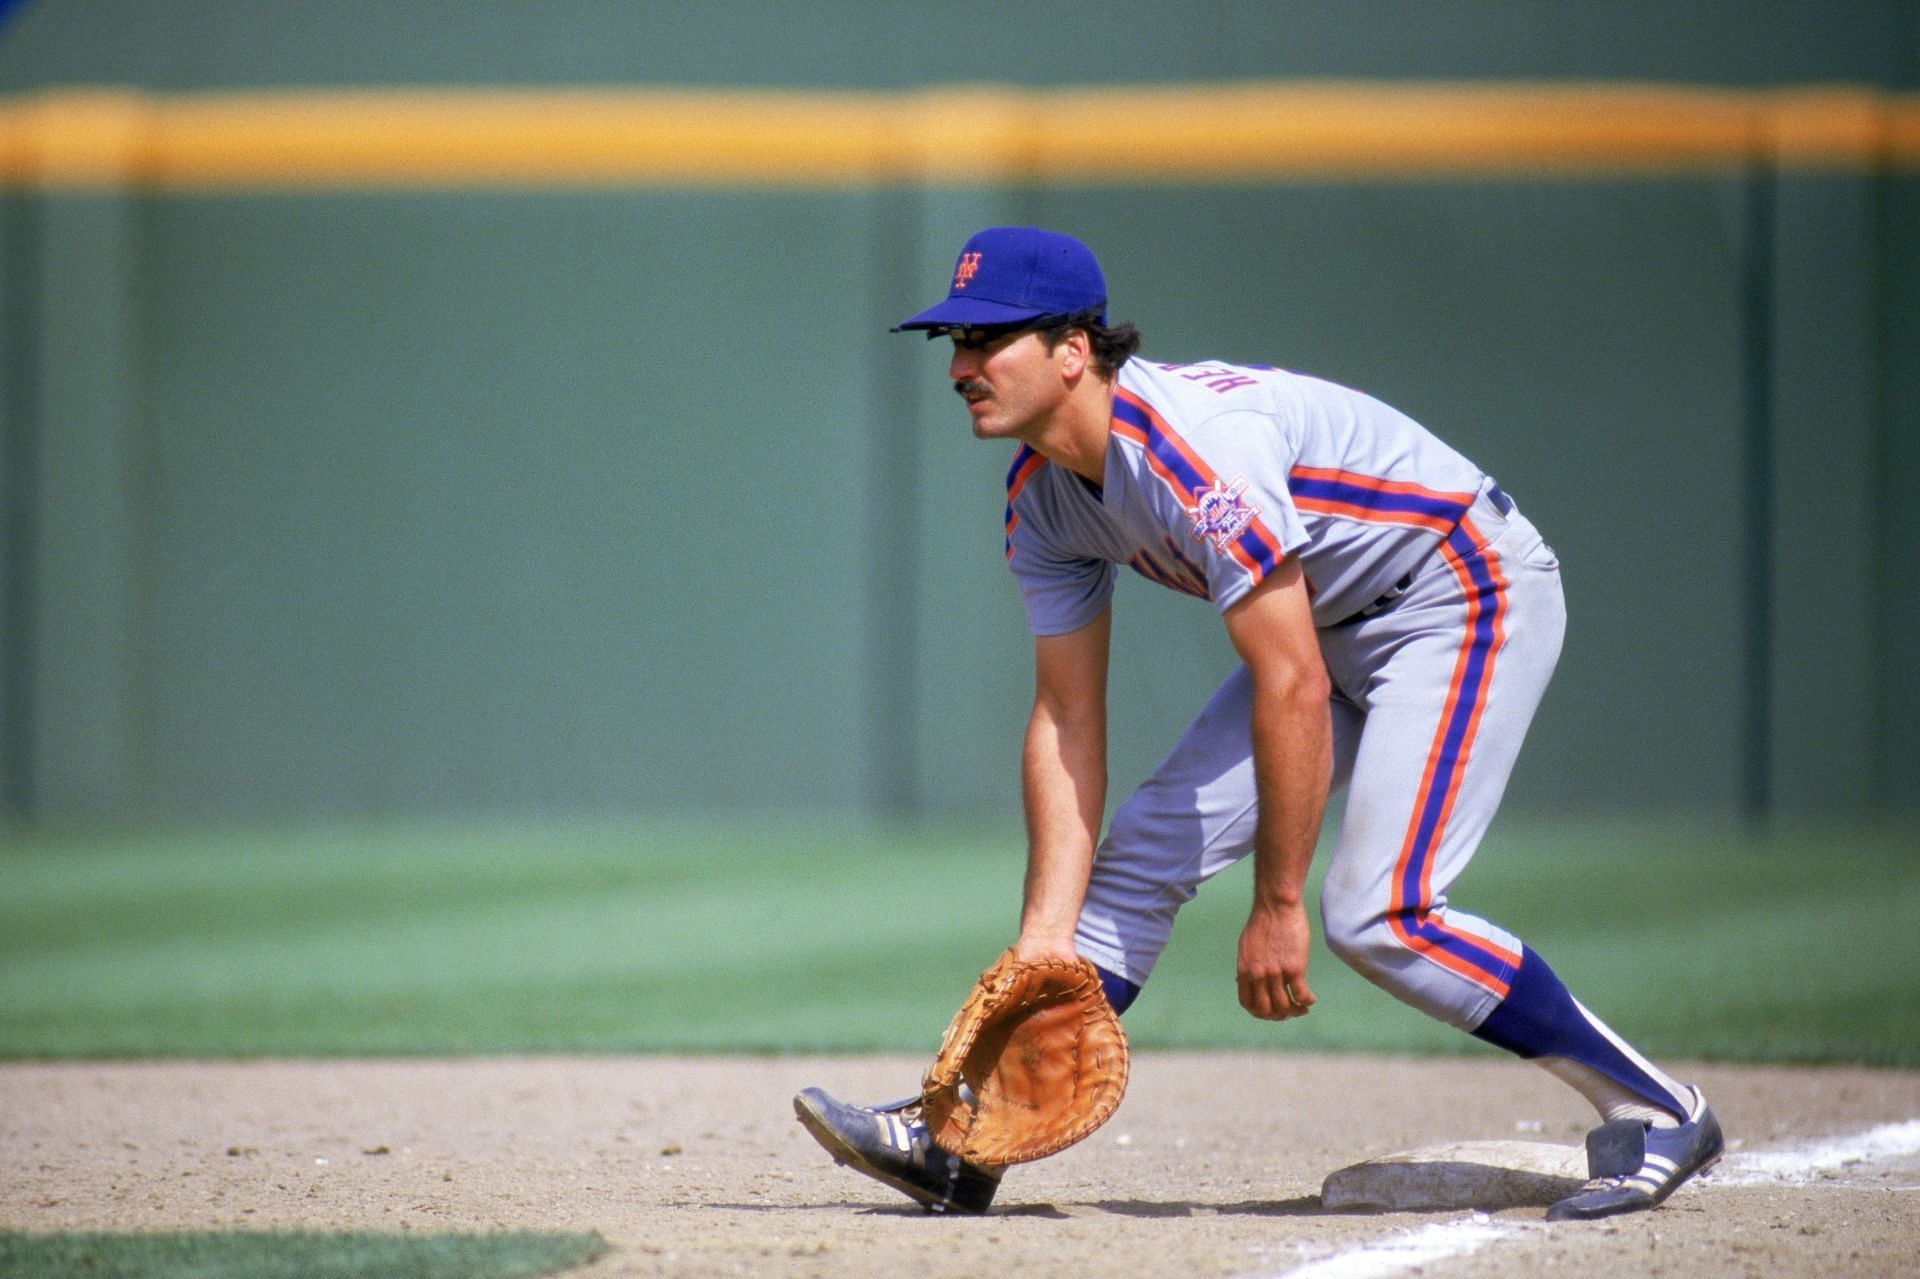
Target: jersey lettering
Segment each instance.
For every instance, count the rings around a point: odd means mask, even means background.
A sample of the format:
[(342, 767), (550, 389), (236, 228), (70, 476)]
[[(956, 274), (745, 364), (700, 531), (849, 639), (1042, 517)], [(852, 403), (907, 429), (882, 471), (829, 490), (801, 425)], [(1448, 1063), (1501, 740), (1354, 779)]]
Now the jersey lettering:
[(1190, 382), (1196, 382), (1217, 393), (1224, 393), (1240, 387), (1249, 387), (1257, 385), (1257, 380), (1240, 369), (1215, 365), (1162, 364), (1160, 368)]
[(1201, 598), (1211, 598), (1203, 569), (1184, 555), (1171, 537), (1163, 535), (1161, 549), (1166, 556), (1164, 560), (1152, 550), (1144, 546), (1127, 562), (1135, 571), (1154, 582), (1185, 594)]

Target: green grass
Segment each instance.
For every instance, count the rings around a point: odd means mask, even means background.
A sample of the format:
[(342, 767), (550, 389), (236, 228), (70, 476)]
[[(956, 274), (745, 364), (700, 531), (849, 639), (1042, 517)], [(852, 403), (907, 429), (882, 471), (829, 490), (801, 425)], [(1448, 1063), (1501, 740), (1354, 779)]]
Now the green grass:
[(72, 1279), (76, 1276), (121, 1279), (363, 1279), (529, 1279), (583, 1265), (606, 1254), (609, 1246), (599, 1236), (510, 1233), (482, 1235), (342, 1234), (276, 1232), (119, 1234), (89, 1233), (31, 1234), (0, 1230), (0, 1273), (15, 1279)]
[[(286, 831), (103, 835), (9, 833), (0, 843), (0, 1058), (484, 1053), (519, 1051), (930, 1051), (975, 976), (1012, 937), (1023, 855), (1012, 831), (901, 834), (832, 823), (633, 823), (406, 824)], [(1584, 1002), (1651, 1054), (1728, 1060), (1845, 1061), (1920, 1067), (1920, 830), (1798, 830), (1754, 840), (1699, 825), (1503, 822), (1452, 894), (1456, 906), (1500, 920), (1547, 958)], [(1249, 883), (1244, 865), (1207, 887), (1183, 914), (1161, 969), (1126, 1021), (1138, 1045), (1475, 1053), (1478, 1043), (1416, 1015), (1364, 983), (1322, 951), (1311, 969), (1320, 1005), (1308, 1019), (1278, 1027), (1248, 1019), (1234, 1003), (1233, 956)]]

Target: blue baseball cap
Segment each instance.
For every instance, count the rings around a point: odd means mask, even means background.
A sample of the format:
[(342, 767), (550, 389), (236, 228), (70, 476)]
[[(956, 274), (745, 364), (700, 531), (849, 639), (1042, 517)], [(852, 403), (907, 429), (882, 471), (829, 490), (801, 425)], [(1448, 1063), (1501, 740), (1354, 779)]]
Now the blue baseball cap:
[(1009, 327), (1097, 312), (1095, 323), (1106, 324), (1107, 287), (1101, 267), (1091, 250), (1072, 236), (1031, 227), (999, 227), (979, 231), (966, 242), (957, 258), (947, 299), (899, 324), (892, 331)]

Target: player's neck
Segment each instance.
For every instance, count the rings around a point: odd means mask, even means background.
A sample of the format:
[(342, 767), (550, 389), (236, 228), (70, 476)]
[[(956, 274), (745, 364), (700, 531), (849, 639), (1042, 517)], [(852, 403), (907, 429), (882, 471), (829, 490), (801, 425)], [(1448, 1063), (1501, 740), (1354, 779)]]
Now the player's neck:
[(1082, 381), (1047, 419), (1029, 442), (1033, 448), (1051, 461), (1097, 484), (1104, 484), (1106, 455), (1110, 436), (1114, 382), (1090, 376)]

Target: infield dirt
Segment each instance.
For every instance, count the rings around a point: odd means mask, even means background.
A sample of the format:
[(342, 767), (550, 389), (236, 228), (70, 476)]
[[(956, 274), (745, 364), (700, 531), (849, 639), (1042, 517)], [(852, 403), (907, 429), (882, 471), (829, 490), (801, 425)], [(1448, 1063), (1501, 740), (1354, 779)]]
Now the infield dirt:
[[(1317, 1199), (1323, 1177), (1343, 1165), (1408, 1148), (1456, 1141), (1527, 1140), (1576, 1145), (1592, 1120), (1583, 1103), (1537, 1069), (1509, 1061), (1230, 1054), (1138, 1054), (1128, 1097), (1113, 1121), (1078, 1148), (1009, 1172), (993, 1212), (983, 1218), (932, 1217), (888, 1189), (834, 1165), (792, 1119), (791, 1094), (814, 1083), (846, 1098), (878, 1102), (914, 1091), (919, 1058), (583, 1058), (175, 1063), (16, 1064), (0, 1067), (0, 1226), (31, 1231), (199, 1228), (454, 1231), (600, 1231), (616, 1250), (578, 1276), (705, 1275), (1272, 1276), (1434, 1223), (1466, 1219), (1471, 1205), (1422, 1213), (1328, 1213)], [(1538, 1205), (1492, 1213), (1499, 1236), (1470, 1254), (1423, 1261), (1420, 1276), (1920, 1274), (1920, 1156), (1910, 1153), (1764, 1181), (1726, 1175), (1686, 1187), (1654, 1214), (1548, 1226)], [(1680, 1072), (1707, 1090), (1738, 1158), (1920, 1119), (1920, 1072), (1709, 1066)]]

